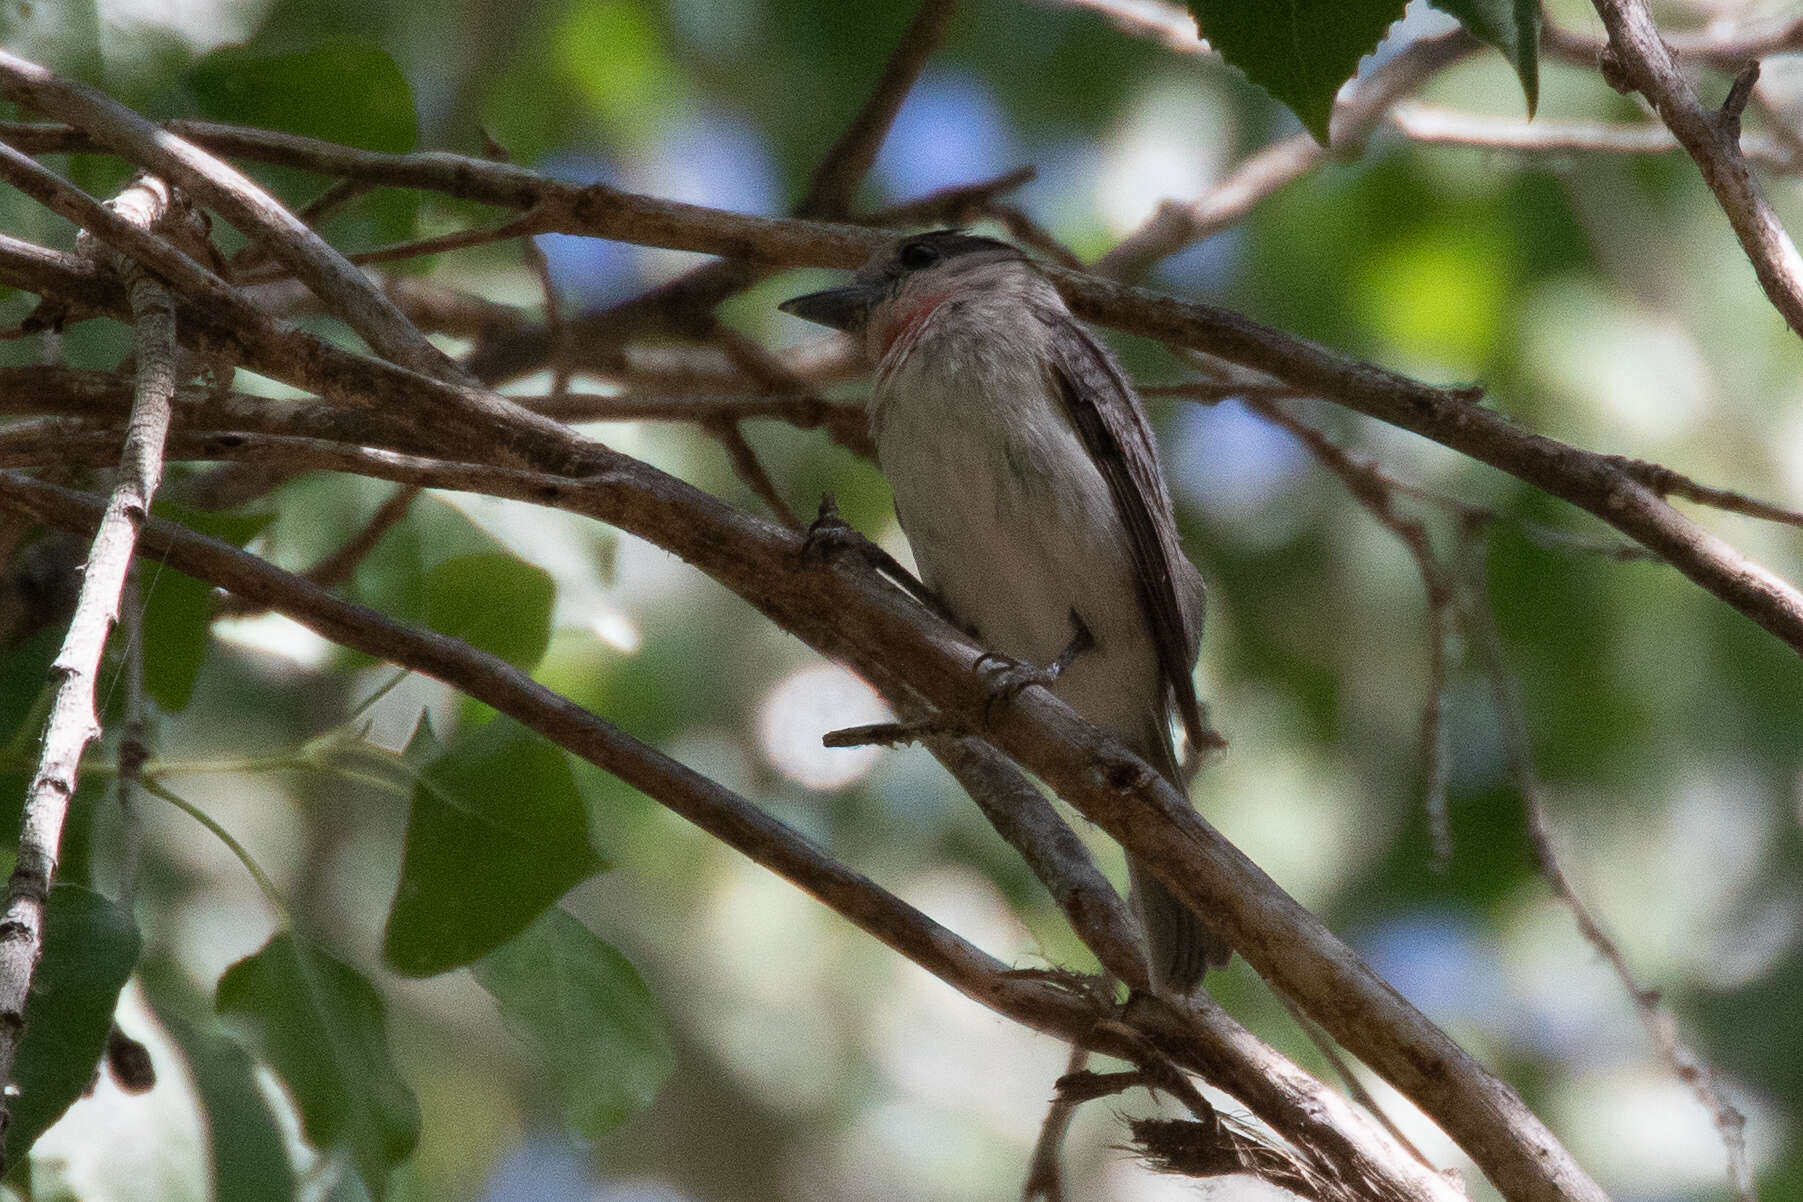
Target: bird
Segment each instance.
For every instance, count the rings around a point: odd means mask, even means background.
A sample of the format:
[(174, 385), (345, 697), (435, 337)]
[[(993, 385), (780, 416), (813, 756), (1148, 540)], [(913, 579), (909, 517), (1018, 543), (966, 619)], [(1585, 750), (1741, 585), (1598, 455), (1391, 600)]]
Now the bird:
[[(1114, 356), (1076, 320), (1047, 276), (1014, 244), (961, 230), (943, 229), (902, 237), (877, 250), (847, 285), (790, 298), (781, 310), (858, 338), (875, 371), (868, 409), (870, 432), (922, 585), (991, 652), (1029, 671), (1023, 679), (1045, 684), (1073, 710), (1116, 735), (1187, 797), (1186, 763), (1217, 744), (1192, 681), (1204, 615), (1203, 579), (1181, 548), (1174, 510), (1140, 401)], [(1128, 855), (1131, 897), (1149, 946), (1148, 974), (1153, 987), (1188, 994), (1231, 954), (1225, 942), (1144, 865)]]

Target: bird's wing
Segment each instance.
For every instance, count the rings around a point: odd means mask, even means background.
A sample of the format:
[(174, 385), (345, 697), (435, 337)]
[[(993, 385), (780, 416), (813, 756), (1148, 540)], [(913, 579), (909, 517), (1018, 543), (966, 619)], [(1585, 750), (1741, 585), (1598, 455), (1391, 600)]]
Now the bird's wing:
[(1192, 748), (1200, 751), (1218, 740), (1203, 720), (1192, 677), (1203, 615), (1201, 579), (1180, 548), (1173, 508), (1161, 476), (1152, 435), (1138, 401), (1112, 357), (1083, 330), (1064, 315), (1075, 337), (1054, 339), (1055, 352), (1051, 372), (1053, 388), (1107, 483), (1129, 538), (1141, 608), (1153, 638), (1159, 664)]

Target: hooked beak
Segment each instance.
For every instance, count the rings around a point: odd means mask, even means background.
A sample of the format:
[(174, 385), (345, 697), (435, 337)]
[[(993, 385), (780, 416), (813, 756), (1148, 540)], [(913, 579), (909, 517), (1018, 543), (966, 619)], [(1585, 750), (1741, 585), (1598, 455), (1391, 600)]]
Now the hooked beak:
[(880, 286), (866, 283), (854, 284), (797, 296), (781, 303), (778, 307), (784, 312), (840, 331), (853, 332), (862, 327), (872, 305), (880, 298)]

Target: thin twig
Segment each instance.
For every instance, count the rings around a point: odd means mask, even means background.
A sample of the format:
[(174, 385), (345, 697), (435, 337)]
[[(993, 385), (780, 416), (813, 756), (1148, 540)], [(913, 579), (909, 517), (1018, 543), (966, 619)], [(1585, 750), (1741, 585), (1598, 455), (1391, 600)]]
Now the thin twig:
[[(370, 186), (362, 181), (339, 179), (297, 212), (297, 218), (310, 225), (316, 225), (326, 216), (358, 197), (370, 191)], [(268, 258), (269, 252), (261, 242), (250, 242), (231, 258), (227, 275), (234, 280), (241, 280), (244, 274)]]
[[(847, 218), (852, 198), (875, 159), (899, 109), (948, 28), (956, 0), (924, 0), (902, 34), (871, 91), (815, 169), (809, 188), (792, 211), (795, 218), (839, 221)], [(565, 334), (567, 344), (587, 358), (613, 353), (628, 338), (650, 330), (692, 334), (713, 329), (713, 312), (721, 302), (768, 273), (769, 268), (737, 248), (724, 248), (722, 261), (705, 265), (633, 298), (569, 321)], [(469, 358), (470, 371), (483, 380), (499, 384), (535, 369), (547, 360), (553, 348), (549, 325), (502, 332), (480, 344)], [(562, 200), (545, 212), (564, 212)], [(596, 186), (584, 190), (599, 198)]]
[[(161, 478), (163, 445), (169, 426), (176, 381), (176, 314), (167, 289), (138, 264), (123, 265), (136, 337), (137, 389), (114, 489), (99, 519), (69, 629), (50, 671), (56, 688), (36, 770), (25, 800), (16, 865), (11, 875), (0, 920), (0, 1082), (10, 1082), (22, 1032), (27, 994), (42, 950), (44, 909), (59, 858), (63, 821), (75, 792), (81, 752), (100, 733), (95, 700), (96, 672), (119, 606), (137, 537)], [(160, 179), (146, 178), (134, 182), (110, 207), (122, 222), (146, 230), (160, 222), (171, 209), (171, 191)]]
[(1433, 1165), (1405, 1135), (1363, 1083), (1332, 1040), (1289, 999), (1279, 995), (1279, 999), (1298, 1027), (1332, 1068), (1350, 1097), (1378, 1121), (1396, 1142), (1430, 1170)]
[(702, 424), (724, 447), (736, 474), (783, 524), (791, 529), (800, 530), (804, 526), (784, 499), (745, 436), (738, 422), (730, 420), (712, 420)]
[[(366, 266), (412, 259), (486, 245), (534, 234), (539, 220), (529, 211), (506, 221), (490, 226), (468, 229), (421, 239), (409, 240), (345, 254), (346, 261), (356, 265)], [(283, 267), (240, 277), (240, 282), (246, 284), (264, 283), (291, 277), (291, 268)]]
[[(1388, 120), (1401, 134), (1418, 143), (1463, 146), (1525, 154), (1607, 153), (1616, 154), (1666, 154), (1684, 149), (1669, 129), (1662, 124), (1556, 120), (1539, 117), (1530, 122), (1484, 114), (1462, 112), (1413, 102), (1402, 102), (1391, 108)], [(1776, 172), (1792, 172), (1803, 168), (1803, 160), (1773, 137), (1747, 136), (1741, 144), (1748, 159)]]
[(1453, 849), (1447, 805), (1450, 752), (1446, 722), (1446, 689), (1452, 627), (1450, 615), (1454, 600), (1453, 580), (1433, 549), (1426, 527), (1419, 521), (1400, 513), (1394, 505), (1392, 480), (1369, 465), (1358, 461), (1312, 426), (1293, 416), (1275, 402), (1257, 398), (1246, 401), (1247, 407), (1289, 432), (1322, 464), (1339, 477), (1355, 500), (1398, 538), (1413, 559), (1424, 586), (1427, 611), (1429, 658), (1426, 692), (1420, 719), (1419, 754), (1434, 866), (1443, 872), (1450, 863)]
[(305, 575), (310, 582), (325, 588), (332, 588), (346, 581), (386, 534), (403, 520), (423, 490), (419, 486), (407, 485), (396, 489), (349, 540), (308, 570)]
[(1676, 1020), (1663, 1003), (1659, 990), (1642, 983), (1624, 954), (1577, 891), (1556, 850), (1550, 815), (1535, 766), (1518, 687), (1511, 673), (1483, 577), (1486, 544), (1478, 528), (1465, 531), (1459, 609), (1469, 627), (1478, 658), (1489, 681), (1502, 748), (1524, 807), (1528, 834), (1537, 867), (1557, 900), (1569, 911), (1580, 934), (1607, 963), (1624, 988), (1662, 1060), (1710, 1114), (1725, 1148), (1731, 1185), (1742, 1202), (1756, 1202), (1757, 1196), (1745, 1143), (1745, 1116), (1729, 1102), (1709, 1062), (1683, 1041)]
[[(346, 581), (389, 532), (404, 519), (424, 489), (417, 485), (405, 484), (394, 489), (383, 503), (349, 539), (317, 562), (304, 573), (304, 578), (323, 588), (331, 589)], [(228, 596), (215, 612), (220, 617), (245, 617), (257, 612), (246, 605), (241, 598)]]
[(1740, 146), (1740, 111), (1758, 75), (1757, 59), (1747, 63), (1723, 110), (1706, 109), (1682, 74), (1671, 50), (1661, 39), (1643, 0), (1592, 0), (1609, 33), (1609, 54), (1605, 60), (1605, 79), (1616, 70), (1620, 82), (1645, 96), (1697, 165), (1740, 242), (1768, 298), (1792, 330), (1803, 336), (1803, 258), (1766, 198)]
[(838, 140), (830, 148), (814, 172), (807, 191), (796, 207), (796, 217), (840, 218), (848, 214), (855, 190), (866, 176), (896, 116), (931, 55), (942, 42), (956, 7), (956, 0), (923, 0), (892, 52), (872, 90)]
[(1304, 132), (1271, 143), (1242, 161), (1231, 173), (1200, 198), (1185, 202), (1165, 200), (1142, 226), (1122, 240), (1093, 265), (1095, 274), (1126, 283), (1142, 278), (1155, 263), (1235, 223), (1270, 196), (1336, 156), (1357, 155), (1394, 103), (1439, 71), (1474, 51), (1476, 42), (1460, 31), (1414, 41), (1369, 77), (1359, 80), (1337, 105), (1331, 119), (1331, 152)]
[[(1065, 1202), (1066, 1194), (1062, 1164), (1063, 1146), (1080, 1100), (1059, 1090), (1054, 1096), (1048, 1107), (1032, 1152), (1022, 1190), (1022, 1202)], [(1064, 1075), (1067, 1078), (1086, 1069), (1090, 1058), (1089, 1050), (1079, 1044), (1073, 1044)]]
[(1623, 471), (1639, 480), (1661, 496), (1677, 496), (1714, 508), (1772, 522), (1803, 528), (1803, 512), (1783, 507), (1734, 491), (1703, 484), (1664, 465), (1626, 457), (1615, 457), (1614, 461)]

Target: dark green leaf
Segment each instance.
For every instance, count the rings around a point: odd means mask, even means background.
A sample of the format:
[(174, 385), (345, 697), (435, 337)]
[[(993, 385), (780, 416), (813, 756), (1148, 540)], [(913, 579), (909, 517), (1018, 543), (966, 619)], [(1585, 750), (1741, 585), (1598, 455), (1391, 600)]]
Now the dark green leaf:
[(472, 644), (524, 668), (532, 668), (543, 655), (549, 642), (555, 587), (547, 572), (504, 551), (454, 556), (438, 562), (425, 576), (425, 623), (433, 629)]
[[(209, 646), (213, 611), (211, 586), (147, 560), (140, 570), (140, 593), (144, 607), (142, 625), (145, 686), (162, 710), (177, 712), (188, 704)], [(274, 520), (274, 513), (200, 510), (160, 501), (153, 507), (156, 514), (200, 533), (243, 547)]]
[[(563, 751), (509, 720), (496, 720), (456, 740), (446, 752), (420, 769), (414, 788), (402, 873), (385, 932), (384, 957), (398, 971), (415, 977), (436, 974), (470, 962), (517, 935), (574, 884), (606, 866), (589, 844), (586, 813)], [(411, 760), (432, 736), (422, 722), (407, 750)]]
[(1327, 143), (1333, 100), (1340, 86), (1356, 72), (1360, 59), (1373, 51), (1391, 24), (1402, 16), (1406, 0), (1188, 0), (1202, 36), (1230, 62), (1271, 95), (1291, 108), (1320, 143)]
[(273, 937), (260, 951), (230, 967), (217, 983), (216, 1008), (245, 1033), (251, 1045), (285, 1082), (301, 1115), (304, 1136), (316, 1148), (344, 1147), (373, 1195), (382, 1196), (390, 1168), (410, 1156), (419, 1135), (419, 1114), (416, 1100), (389, 1060), (381, 999), (363, 976), (314, 945), (285, 932)]
[(423, 623), (441, 632), (465, 640), (521, 666), (532, 667), (542, 656), (549, 640), (555, 588), (547, 573), (510, 555), (495, 538), (450, 505), (427, 498), (417, 504), (406, 520), (388, 534), (355, 573), (355, 591), (361, 600), (400, 619)]
[(182, 1051), (198, 1091), (209, 1134), (214, 1198), (246, 1202), (287, 1202), (295, 1196), (295, 1179), (280, 1129), (254, 1074), (254, 1061), (237, 1042), (225, 1036), (201, 1030), (185, 1022), (165, 1017), (163, 1021)]
[(1473, 36), (1501, 51), (1514, 67), (1521, 81), (1530, 118), (1536, 109), (1538, 89), (1538, 47), (1541, 22), (1541, 12), (1538, 0), (1428, 0), (1431, 5), (1457, 18)]
[(410, 87), (397, 65), (378, 45), (340, 36), (296, 53), (264, 56), (231, 47), (209, 54), (192, 68), (187, 79), (203, 114), (214, 119), (269, 128), (380, 151), (401, 152), (413, 150), (417, 140), (417, 121)]
[(496, 1000), (508, 1029), (532, 1046), (559, 1097), (566, 1125), (580, 1136), (596, 1139), (651, 1103), (673, 1065), (672, 1043), (649, 991), (629, 960), (561, 909), (552, 909), (519, 937), (473, 965), (474, 976)]
[(25, 1162), (32, 1144), (89, 1086), (98, 1067), (120, 993), (137, 960), (141, 941), (131, 916), (102, 895), (74, 884), (54, 885), (47, 903), (43, 953), (27, 999), (24, 1033), (13, 1072), (18, 1094), (11, 1099), (4, 1146), (5, 1164), (15, 1166)]

